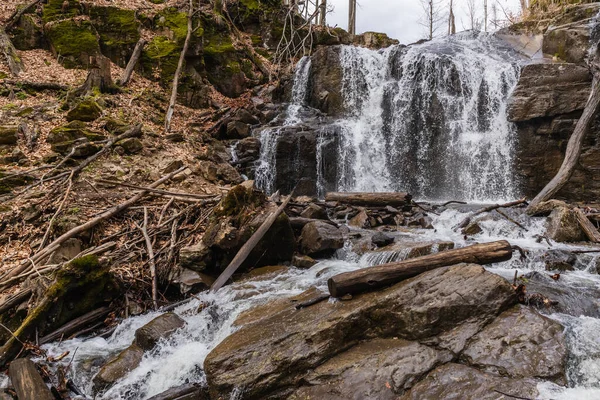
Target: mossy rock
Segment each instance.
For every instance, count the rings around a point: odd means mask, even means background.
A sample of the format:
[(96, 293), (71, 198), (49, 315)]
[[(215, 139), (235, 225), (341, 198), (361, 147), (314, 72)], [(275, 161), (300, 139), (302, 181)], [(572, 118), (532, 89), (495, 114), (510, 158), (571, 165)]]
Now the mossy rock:
[(68, 19), (76, 16), (82, 14), (82, 7), (79, 0), (69, 0), (68, 5), (64, 10), (63, 8), (64, 0), (48, 0), (47, 3), (43, 7), (42, 19), (44, 23), (57, 20)]
[(210, 32), (206, 31), (204, 39), (204, 61), (208, 80), (221, 93), (229, 97), (237, 97), (243, 93), (247, 87), (246, 76), (242, 70), (240, 63), (243, 57), (238, 54), (228, 34), (214, 31)]
[(106, 118), (104, 124), (104, 129), (114, 135), (119, 135), (124, 133), (131, 128), (131, 125), (124, 121), (112, 118)]
[(19, 130), (17, 126), (6, 125), (8, 126), (0, 126), (0, 145), (13, 145), (17, 144), (18, 138), (18, 132)]
[(66, 117), (67, 121), (79, 121), (90, 122), (95, 120), (99, 118), (102, 114), (102, 110), (98, 104), (98, 103), (91, 99), (86, 99), (77, 104), (75, 107), (68, 112)]
[[(169, 38), (179, 44), (183, 45), (184, 42), (187, 35), (187, 28), (188, 18), (187, 13), (181, 12), (173, 7), (167, 7), (155, 16), (155, 26), (158, 28), (168, 29), (171, 33)], [(203, 34), (203, 29), (200, 27), (194, 32), (192, 37), (201, 37)]]
[(142, 151), (143, 147), (142, 143), (139, 139), (135, 138), (127, 138), (117, 143), (117, 145), (121, 146), (125, 151), (128, 154), (136, 154)]
[(92, 24), (88, 21), (80, 21), (66, 20), (49, 24), (46, 27), (46, 31), (47, 37), (53, 52), (58, 58), (65, 68), (74, 68), (87, 66), (90, 56), (95, 55), (100, 53), (100, 49), (99, 42)]
[(238, 185), (233, 187), (215, 208), (214, 212), (214, 216), (218, 219), (225, 217), (234, 217), (239, 218), (237, 223), (243, 223), (244, 213), (255, 209), (265, 204), (266, 198), (263, 192), (251, 189), (242, 185)]
[(152, 78), (156, 70), (158, 70), (159, 80), (165, 86), (172, 82), (177, 66), (182, 46), (165, 36), (155, 36), (146, 46), (142, 54), (140, 62), (143, 74), (148, 77)]
[(36, 179), (28, 175), (24, 175), (12, 176), (11, 177), (12, 173), (2, 172), (4, 171), (0, 170), (0, 187), (0, 195), (3, 194), (10, 193), (14, 188), (21, 187), (35, 180)]
[(105, 140), (106, 136), (97, 133), (87, 129), (86, 124), (81, 121), (73, 121), (65, 125), (57, 127), (51, 130), (46, 140), (49, 144), (56, 144), (64, 142), (71, 141), (82, 138), (86, 138), (91, 141)]
[(100, 37), (100, 47), (102, 54), (108, 57), (119, 66), (125, 67), (140, 36), (139, 29), (140, 23), (136, 18), (135, 11), (109, 6), (93, 6), (90, 10), (90, 18)]
[(35, 17), (29, 14), (25, 14), (21, 16), (17, 25), (12, 31), (13, 36), (12, 41), (15, 47), (19, 50), (30, 50), (44, 47), (43, 46), (43, 35), (41, 26), (38, 23)]

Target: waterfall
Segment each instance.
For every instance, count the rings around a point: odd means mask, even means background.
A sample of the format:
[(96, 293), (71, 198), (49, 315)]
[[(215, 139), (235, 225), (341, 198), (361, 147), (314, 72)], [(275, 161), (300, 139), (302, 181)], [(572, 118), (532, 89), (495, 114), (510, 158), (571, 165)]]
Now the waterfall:
[[(395, 46), (377, 51), (351, 46), (340, 46), (339, 63), (342, 73), (341, 91), (344, 115), (326, 123), (336, 129), (328, 129), (326, 134), (335, 136), (335, 155), (319, 148), (324, 142), (331, 147), (332, 138), (323, 137), (324, 126), (317, 128), (316, 195), (323, 196), (323, 186), (341, 191), (408, 191), (419, 199), (439, 200), (448, 199), (484, 202), (516, 198), (518, 185), (513, 170), (516, 135), (514, 126), (506, 118), (506, 101), (518, 81), (519, 61), (517, 54), (502, 46), (494, 36), (482, 33), (465, 33), (410, 46)], [(263, 145), (257, 175), (258, 185), (269, 192), (276, 190), (274, 183), (277, 167), (275, 160), (278, 138), (283, 132), (278, 128), (269, 128), (259, 133)], [(282, 125), (287, 127), (303, 123), (298, 111), (304, 109), (310, 84), (311, 62), (306, 56), (298, 63), (293, 83), (292, 100)], [(326, 183), (320, 168), (325, 163), (335, 163), (335, 177)]]

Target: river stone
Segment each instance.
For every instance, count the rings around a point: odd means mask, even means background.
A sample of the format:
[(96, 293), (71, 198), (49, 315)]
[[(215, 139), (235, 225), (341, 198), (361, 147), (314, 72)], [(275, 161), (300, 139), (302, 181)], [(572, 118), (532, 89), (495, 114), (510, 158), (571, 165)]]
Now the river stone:
[(175, 284), (179, 284), (180, 292), (184, 294), (189, 292), (196, 293), (210, 288), (216, 279), (206, 274), (185, 268), (178, 268), (178, 270), (173, 278), (171, 282)]
[(298, 268), (306, 269), (310, 268), (316, 264), (318, 262), (311, 257), (306, 255), (295, 255), (292, 260), (292, 265), (297, 267)]
[[(329, 302), (323, 301), (297, 311), (288, 298), (279, 300), (256, 308), (240, 317), (247, 323), (221, 342), (205, 359), (204, 366), (212, 398), (229, 393), (236, 387), (243, 387), (246, 400), (264, 398), (270, 393), (298, 385), (312, 369), (363, 340), (394, 337), (410, 340), (423, 340), (437, 336), (464, 323), (476, 325), (480, 329), (492, 320), (502, 311), (515, 304), (516, 297), (510, 284), (504, 279), (475, 264), (460, 264), (430, 271), (383, 290), (358, 295), (348, 301)], [(297, 302), (305, 301), (315, 296), (314, 290), (296, 297)]]
[(567, 207), (558, 207), (551, 212), (548, 223), (546, 234), (547, 237), (558, 242), (578, 242), (586, 240), (586, 236), (580, 226), (575, 212)]
[(482, 331), (473, 337), (461, 357), (468, 364), (481, 370), (515, 378), (537, 378), (554, 381), (560, 384), (565, 384), (565, 372), (567, 351), (562, 326), (557, 322), (541, 315), (533, 309), (527, 306), (518, 305), (504, 312)]
[(542, 259), (543, 262), (547, 271), (573, 271), (577, 258), (574, 254), (565, 251), (557, 250), (549, 250), (543, 254)]
[(102, 367), (98, 373), (94, 376), (93, 381), (94, 392), (99, 392), (111, 386), (120, 379), (126, 376), (131, 371), (137, 367), (140, 363), (144, 354), (144, 350), (135, 344), (133, 344), (124, 350)]
[(226, 137), (222, 137), (222, 139), (240, 139), (248, 137), (250, 134), (250, 126), (246, 123), (239, 121), (232, 121), (227, 124), (226, 129)]
[(494, 375), (460, 364), (449, 363), (435, 369), (423, 380), (418, 383), (407, 393), (399, 398), (399, 400), (447, 400), (451, 399), (462, 400), (514, 400), (514, 397), (505, 396), (497, 392), (498, 391), (523, 398), (530, 399), (538, 398), (537, 383), (534, 379), (516, 379)]
[(371, 238), (372, 243), (377, 247), (381, 247), (389, 245), (393, 243), (394, 241), (394, 237), (390, 235), (386, 234), (382, 232), (376, 232)]
[(166, 338), (173, 334), (178, 329), (185, 325), (185, 321), (175, 314), (170, 312), (168, 312), (159, 316), (135, 331), (135, 343), (144, 350), (152, 350), (160, 339)]
[(340, 230), (334, 226), (322, 221), (313, 221), (305, 225), (302, 230), (300, 241), (301, 250), (305, 254), (312, 256), (321, 256), (331, 254), (337, 249), (342, 248), (344, 244), (344, 239)]
[(294, 392), (288, 399), (365, 399), (394, 400), (417, 382), (428, 372), (439, 365), (450, 361), (452, 357), (450, 353), (433, 349), (415, 342), (398, 339), (376, 339), (359, 344), (347, 351), (328, 360), (307, 375), (304, 381), (307, 385)]
[(303, 218), (329, 220), (326, 210), (322, 207), (313, 203), (310, 203), (307, 208), (303, 210), (300, 216)]

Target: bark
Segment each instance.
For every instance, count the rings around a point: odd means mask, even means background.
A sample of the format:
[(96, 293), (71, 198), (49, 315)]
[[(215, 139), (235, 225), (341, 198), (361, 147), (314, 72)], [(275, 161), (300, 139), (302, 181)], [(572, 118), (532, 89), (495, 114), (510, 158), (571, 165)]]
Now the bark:
[(204, 390), (200, 387), (196, 385), (192, 384), (185, 384), (178, 387), (172, 388), (164, 392), (154, 396), (147, 400), (168, 400), (191, 399), (200, 399), (204, 398)]
[(584, 140), (587, 135), (600, 107), (600, 78), (594, 77), (592, 91), (586, 105), (582, 115), (578, 121), (572, 134), (568, 142), (564, 160), (558, 172), (554, 177), (531, 202), (527, 210), (527, 214), (534, 214), (538, 205), (554, 196), (568, 181), (571, 177), (577, 165), (582, 149)]
[(77, 91), (77, 95), (85, 95), (91, 92), (95, 89), (97, 89), (102, 93), (114, 93), (116, 90), (111, 74), (111, 64), (109, 59), (101, 55), (90, 57), (90, 65), (87, 77), (85, 82)]
[(127, 65), (122, 77), (120, 81), (120, 86), (127, 86), (130, 80), (136, 66), (141, 56), (143, 49), (147, 42), (144, 38), (140, 38), (135, 47), (132, 55)]
[(463, 263), (487, 264), (509, 260), (512, 256), (512, 246), (506, 241), (498, 241), (489, 243), (477, 244), (458, 249), (450, 250), (398, 262), (390, 263), (336, 275), (328, 280), (328, 285), (331, 296), (336, 297), (364, 292), (391, 285), (420, 274), (438, 268)]
[(229, 279), (245, 260), (271, 227), (280, 214), (282, 213), (291, 199), (292, 195), (290, 194), (286, 200), (278, 207), (278, 209), (268, 216), (262, 224), (250, 238), (241, 248), (226, 269), (221, 274), (211, 287), (210, 292), (217, 292)]
[(580, 208), (573, 208), (580, 226), (583, 231), (589, 240), (590, 241), (596, 243), (600, 243), (600, 233), (593, 224), (583, 212)]
[(32, 289), (23, 289), (6, 299), (0, 306), (0, 315), (9, 310), (18, 306), (24, 302), (29, 300), (32, 294)]
[(329, 224), (333, 226), (338, 227), (337, 224), (329, 220), (314, 219), (310, 218), (298, 217), (290, 217), (290, 223), (293, 229), (301, 230), (305, 225), (311, 222), (323, 222)]
[(473, 213), (464, 219), (457, 225), (453, 229), (455, 230), (466, 227), (470, 222), (472, 218), (483, 213), (492, 211), (501, 208), (506, 208), (511, 207), (525, 203), (526, 203), (526, 198), (525, 198), (511, 202), (502, 204), (497, 204), (485, 207)]
[(41, 376), (38, 372), (34, 363), (30, 359), (21, 358), (12, 362), (9, 368), (9, 374), (13, 386), (17, 394), (19, 400), (54, 400), (54, 397), (44, 382)]
[(111, 310), (109, 307), (104, 307), (94, 310), (73, 320), (51, 333), (39, 339), (39, 344), (42, 345), (60, 339), (65, 339), (74, 333), (79, 331), (87, 326), (104, 318)]
[(183, 48), (179, 58), (178, 65), (174, 76), (171, 96), (165, 119), (165, 132), (169, 132), (177, 96), (179, 80), (184, 63), (186, 54), (188, 50), (191, 37), (193, 30), (193, 0), (189, 0), (189, 6), (188, 15), (187, 32)]
[(362, 193), (358, 192), (354, 193), (330, 192), (325, 195), (325, 201), (333, 201), (360, 206), (405, 206), (410, 204), (412, 197), (409, 193)]
[(0, 27), (0, 51), (3, 55), (8, 65), (10, 71), (12, 75), (16, 77), (25, 70), (23, 63), (21, 59), (18, 55), (15, 48), (7, 34), (4, 27)]

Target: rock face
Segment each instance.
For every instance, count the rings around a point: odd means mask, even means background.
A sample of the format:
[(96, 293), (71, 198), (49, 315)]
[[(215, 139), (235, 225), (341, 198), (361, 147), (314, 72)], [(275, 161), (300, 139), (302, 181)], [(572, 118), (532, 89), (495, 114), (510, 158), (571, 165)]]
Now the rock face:
[[(242, 318), (247, 324), (219, 344), (207, 357), (204, 365), (212, 397), (217, 398), (230, 392), (236, 387), (243, 387), (245, 399), (264, 398), (271, 395), (275, 398), (286, 398), (292, 388), (305, 380), (320, 365), (327, 369), (326, 361), (365, 340), (395, 338), (413, 341), (428, 341), (465, 325), (473, 335), (516, 301), (512, 287), (503, 278), (485, 271), (480, 265), (462, 264), (428, 272), (381, 291), (356, 296), (352, 300), (333, 303), (323, 302), (297, 311), (286, 299), (254, 309)], [(411, 373), (409, 367), (403, 367), (397, 386), (403, 388), (410, 384), (411, 376), (417, 376), (445, 358), (444, 352), (437, 353), (430, 349)], [(384, 371), (383, 362), (372, 360), (364, 362)], [(329, 364), (332, 369), (349, 363), (342, 358), (339, 362), (333, 361)], [(315, 293), (308, 293), (297, 297), (297, 301), (305, 300)], [(411, 352), (407, 347), (399, 345), (396, 350)], [(463, 346), (454, 346), (453, 350), (462, 350)], [(395, 357), (388, 353), (385, 357)]]
[(301, 251), (305, 254), (313, 256), (318, 256), (330, 254), (337, 249), (342, 248), (344, 244), (344, 239), (341, 231), (337, 228), (325, 222), (317, 221), (306, 224), (302, 230), (300, 241)]
[(146, 324), (135, 332), (135, 343), (144, 350), (151, 350), (158, 342), (162, 338), (166, 338), (177, 330), (185, 325), (185, 321), (175, 314), (173, 313), (165, 313)]
[(504, 312), (494, 321), (473, 337), (461, 357), (469, 364), (482, 370), (504, 376), (515, 378), (534, 377), (546, 380), (552, 380), (565, 385), (566, 348), (563, 333), (563, 328), (559, 323), (541, 315), (537, 311), (525, 306), (517, 306)]
[(322, 46), (316, 50), (312, 57), (311, 72), (311, 81), (309, 85), (308, 104), (313, 107), (331, 116), (341, 115), (344, 111), (342, 91), (342, 85), (343, 71), (339, 60), (340, 54), (340, 46)]

